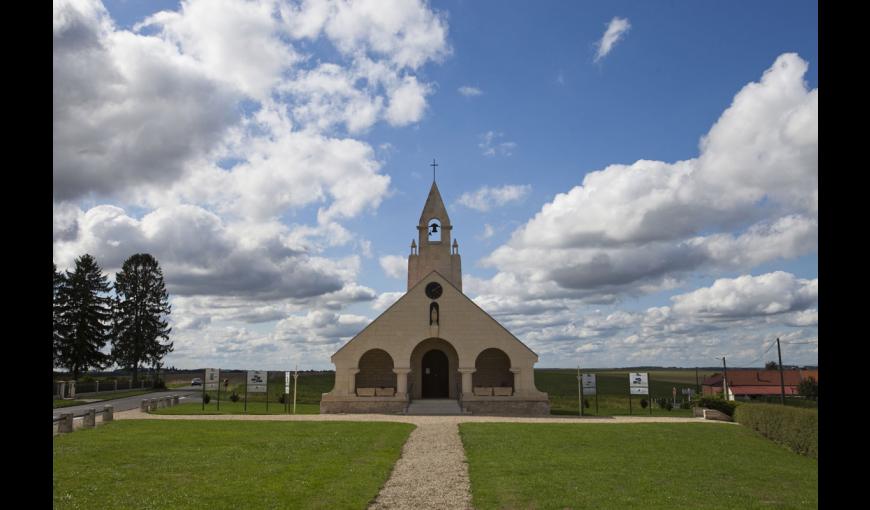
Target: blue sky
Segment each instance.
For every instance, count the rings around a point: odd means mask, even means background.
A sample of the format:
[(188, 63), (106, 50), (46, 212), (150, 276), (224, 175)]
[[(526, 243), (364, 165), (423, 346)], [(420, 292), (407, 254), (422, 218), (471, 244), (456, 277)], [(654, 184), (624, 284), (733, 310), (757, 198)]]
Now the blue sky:
[[(312, 368), (330, 368), (328, 357), (406, 288), (400, 269), (431, 182), (431, 159), (438, 160), (437, 179), (461, 247), (466, 292), (540, 355), (539, 367), (575, 366), (580, 356), (588, 366), (711, 365), (724, 354), (736, 364), (755, 364), (777, 335), (795, 344), (785, 363), (817, 364), (817, 150), (818, 16), (815, 2), (394, 2), (211, 2), (80, 1), (55, 2), (55, 260), (62, 268), (87, 251), (111, 274), (135, 251), (150, 251), (162, 262), (172, 297), (175, 350), (167, 361), (171, 366), (282, 369), (296, 362)], [(629, 25), (605, 54), (595, 59), (606, 30), (615, 19)], [(106, 119), (102, 128), (87, 119)]]

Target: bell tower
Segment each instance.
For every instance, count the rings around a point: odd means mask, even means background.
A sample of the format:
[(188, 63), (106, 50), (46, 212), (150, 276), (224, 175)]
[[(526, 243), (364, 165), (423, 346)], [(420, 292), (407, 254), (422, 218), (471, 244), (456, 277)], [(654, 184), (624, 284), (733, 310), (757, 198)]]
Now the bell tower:
[(432, 271), (437, 271), (461, 291), (462, 287), (461, 274), (461, 259), (458, 253), (458, 243), (454, 239), (451, 246), (451, 236), (452, 226), (436, 183), (434, 179), (418, 223), (418, 240), (412, 241), (408, 264), (408, 291)]

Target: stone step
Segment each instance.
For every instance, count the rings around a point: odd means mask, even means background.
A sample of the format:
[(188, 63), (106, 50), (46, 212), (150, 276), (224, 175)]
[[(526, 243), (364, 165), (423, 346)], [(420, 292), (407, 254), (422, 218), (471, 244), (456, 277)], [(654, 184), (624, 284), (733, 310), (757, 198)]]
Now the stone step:
[(456, 415), (467, 414), (462, 411), (457, 400), (445, 399), (427, 399), (423, 400), (415, 400), (410, 403), (406, 414), (411, 415)]

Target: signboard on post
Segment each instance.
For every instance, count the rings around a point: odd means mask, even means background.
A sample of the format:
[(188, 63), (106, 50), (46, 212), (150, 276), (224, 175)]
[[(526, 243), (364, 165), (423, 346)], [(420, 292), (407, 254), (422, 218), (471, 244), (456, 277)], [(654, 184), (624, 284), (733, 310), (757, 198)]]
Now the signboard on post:
[(290, 381), (291, 373), (287, 370), (285, 373), (285, 394), (289, 394), (290, 392)]
[(219, 369), (215, 368), (207, 368), (205, 371), (205, 379), (204, 386), (206, 390), (218, 390), (220, 382), (219, 375)]
[(582, 374), (582, 386), (584, 395), (596, 395), (597, 388), (596, 375), (594, 374)]
[(630, 395), (649, 395), (648, 382), (648, 373), (629, 373), (630, 385)]
[(266, 381), (267, 377), (267, 371), (247, 371), (247, 393), (255, 393), (257, 392), (264, 393), (267, 391)]

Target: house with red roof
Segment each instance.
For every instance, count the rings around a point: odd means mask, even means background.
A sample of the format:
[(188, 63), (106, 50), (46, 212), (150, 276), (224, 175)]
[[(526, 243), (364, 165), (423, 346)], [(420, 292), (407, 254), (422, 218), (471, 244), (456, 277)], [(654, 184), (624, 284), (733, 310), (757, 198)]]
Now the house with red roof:
[[(728, 400), (738, 398), (743, 399), (766, 396), (776, 396), (781, 394), (781, 382), (779, 370), (756, 370), (736, 369), (727, 371), (727, 384), (729, 391)], [(786, 396), (798, 395), (798, 386), (801, 381), (811, 377), (818, 383), (818, 369), (809, 370), (799, 369), (783, 370), (782, 377)], [(721, 395), (723, 391), (723, 373), (716, 373), (702, 381), (702, 395)]]

